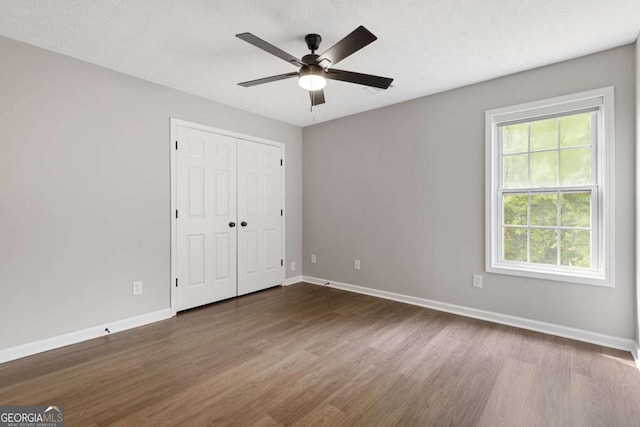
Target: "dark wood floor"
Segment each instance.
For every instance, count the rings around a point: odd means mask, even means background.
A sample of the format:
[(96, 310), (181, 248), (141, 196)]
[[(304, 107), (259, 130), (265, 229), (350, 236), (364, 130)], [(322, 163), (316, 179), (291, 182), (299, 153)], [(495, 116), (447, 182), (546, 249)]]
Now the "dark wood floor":
[(640, 426), (640, 375), (628, 353), (370, 297), (312, 285), (297, 285), (286, 288), (276, 288), (186, 312), (169, 320), (0, 365), (0, 404), (64, 405), (67, 426), (202, 425), (295, 426), (389, 426)]

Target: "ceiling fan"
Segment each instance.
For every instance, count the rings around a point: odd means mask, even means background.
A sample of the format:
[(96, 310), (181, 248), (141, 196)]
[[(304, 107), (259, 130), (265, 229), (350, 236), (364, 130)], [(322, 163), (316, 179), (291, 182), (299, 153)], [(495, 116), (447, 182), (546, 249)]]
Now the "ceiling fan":
[(301, 87), (309, 92), (312, 106), (325, 103), (324, 87), (326, 86), (326, 79), (338, 80), (383, 89), (387, 89), (394, 79), (331, 68), (342, 60), (376, 40), (378, 38), (363, 26), (360, 26), (321, 55), (314, 54), (322, 40), (319, 34), (306, 34), (305, 39), (308, 48), (312, 52), (299, 59), (287, 53), (250, 33), (236, 34), (237, 37), (269, 53), (278, 57), (299, 68), (299, 71), (239, 83), (240, 86), (248, 87), (295, 77), (298, 77), (298, 82)]

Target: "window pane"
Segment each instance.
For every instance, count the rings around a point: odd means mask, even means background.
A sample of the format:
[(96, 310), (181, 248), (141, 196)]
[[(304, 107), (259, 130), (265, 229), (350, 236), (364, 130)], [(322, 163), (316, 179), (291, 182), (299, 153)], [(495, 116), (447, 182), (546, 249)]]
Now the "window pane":
[(566, 266), (590, 268), (590, 231), (586, 230), (561, 230), (561, 263)]
[(544, 226), (558, 226), (557, 209), (557, 194), (553, 193), (554, 194), (531, 194), (531, 225)]
[(561, 194), (561, 226), (578, 227), (590, 227), (591, 223), (591, 193), (586, 192), (584, 193), (571, 193)]
[(560, 150), (560, 185), (579, 185), (591, 183), (591, 149), (587, 147), (583, 148)]
[(531, 146), (530, 150), (537, 150), (555, 148), (558, 146), (557, 137), (557, 118), (544, 120), (531, 123), (530, 132), (530, 140)]
[(522, 228), (504, 227), (503, 241), (504, 247), (504, 260), (509, 261), (516, 261), (527, 262), (527, 228)]
[(560, 118), (560, 147), (566, 147), (584, 145), (591, 145), (591, 113), (583, 113), (583, 114), (568, 116)]
[(556, 265), (557, 263), (557, 229), (541, 229), (531, 228), (531, 239), (530, 243), (531, 247), (530, 260), (533, 263), (549, 264)]
[(528, 175), (527, 154), (520, 155), (514, 155), (504, 156), (503, 161), (503, 184), (505, 188), (514, 188), (527, 186), (528, 181), (527, 176)]
[(503, 153), (508, 154), (506, 153), (523, 152), (528, 151), (528, 123), (508, 126), (503, 127)]
[(512, 195), (503, 195), (503, 222), (507, 225), (527, 225), (528, 197), (526, 194), (516, 194)]
[(557, 151), (552, 151), (531, 153), (531, 187), (557, 186)]

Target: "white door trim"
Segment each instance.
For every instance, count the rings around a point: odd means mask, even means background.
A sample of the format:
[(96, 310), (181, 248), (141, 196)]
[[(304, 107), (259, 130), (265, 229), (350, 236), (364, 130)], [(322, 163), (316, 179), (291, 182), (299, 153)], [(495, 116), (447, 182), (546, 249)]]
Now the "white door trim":
[[(175, 316), (177, 312), (177, 307), (176, 303), (177, 297), (176, 283), (177, 277), (177, 220), (175, 214), (177, 207), (177, 164), (176, 141), (178, 127), (184, 127), (218, 134), (243, 140), (279, 147), (281, 151), (283, 161), (286, 165), (285, 145), (279, 142), (262, 138), (230, 131), (174, 118), (170, 118), (170, 182), (171, 197), (170, 208), (171, 249), (170, 252), (170, 293), (171, 315)], [(285, 181), (286, 183), (285, 168), (283, 164), (282, 175), (283, 211), (282, 222), (282, 256), (285, 260), (286, 248), (286, 218), (287, 212), (285, 208), (286, 200)], [(285, 285), (286, 275), (286, 262), (282, 270), (282, 284)]]

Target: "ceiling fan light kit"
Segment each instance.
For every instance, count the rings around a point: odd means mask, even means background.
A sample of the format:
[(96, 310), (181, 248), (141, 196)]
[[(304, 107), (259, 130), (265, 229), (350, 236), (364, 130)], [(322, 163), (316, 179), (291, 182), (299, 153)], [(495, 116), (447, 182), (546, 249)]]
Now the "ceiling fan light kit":
[(299, 72), (299, 78), (298, 80), (299, 86), (308, 91), (314, 91), (323, 89), (327, 84), (326, 80), (324, 76), (324, 70), (320, 67), (316, 65), (310, 65), (308, 66), (303, 66)]
[(319, 34), (306, 34), (305, 39), (307, 46), (311, 53), (299, 59), (287, 53), (250, 33), (236, 34), (237, 37), (299, 68), (298, 72), (292, 72), (240, 83), (239, 86), (248, 87), (290, 78), (298, 77), (299, 86), (310, 92), (311, 107), (325, 103), (324, 89), (327, 83), (327, 79), (338, 80), (386, 90), (392, 84), (393, 78), (382, 77), (331, 68), (337, 63), (371, 43), (378, 38), (363, 26), (360, 26), (321, 55), (316, 55), (315, 52), (318, 48), (322, 39)]

